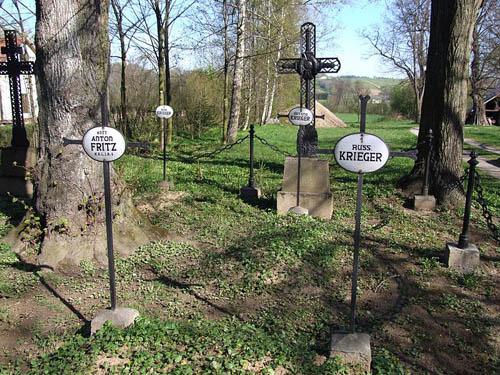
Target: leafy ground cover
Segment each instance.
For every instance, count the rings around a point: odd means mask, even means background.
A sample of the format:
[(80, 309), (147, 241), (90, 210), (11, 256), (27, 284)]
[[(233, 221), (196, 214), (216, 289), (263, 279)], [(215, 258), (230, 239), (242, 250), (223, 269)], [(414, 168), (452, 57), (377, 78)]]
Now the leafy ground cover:
[[(339, 169), (330, 155), (332, 191), (334, 195), (334, 212), (331, 220), (276, 215), (276, 193), (280, 189), (285, 153), (295, 153), (296, 127), (275, 125), (256, 128), (257, 134), (275, 147), (256, 141), (256, 183), (264, 194), (258, 202), (246, 203), (239, 198), (239, 188), (248, 182), (248, 140), (208, 159), (195, 157), (219, 148), (217, 129), (198, 140), (178, 140), (170, 149), (166, 172), (176, 189), (161, 192), (156, 186), (162, 177), (162, 162), (126, 154), (114, 167), (134, 191), (136, 206), (156, 225), (164, 229), (165, 239), (142, 247), (129, 257), (117, 259), (118, 304), (138, 309), (142, 317), (131, 327), (121, 330), (108, 326), (90, 338), (88, 334), (90, 320), (109, 304), (107, 267), (83, 261), (78, 273), (48, 273), (20, 261), (7, 245), (0, 243), (0, 374), (329, 374), (354, 374), (360, 372), (327, 357), (330, 331), (349, 327), (356, 176)], [(394, 157), (381, 171), (365, 176), (357, 320), (357, 330), (371, 334), (373, 374), (500, 374), (500, 246), (494, 241), (477, 204), (472, 213), (471, 240), (481, 250), (481, 266), (476, 273), (467, 276), (446, 269), (441, 260), (446, 242), (456, 242), (460, 233), (463, 210), (419, 213), (409, 209), (409, 201), (397, 188), (397, 181), (412, 168), (412, 160)], [(393, 151), (415, 148), (416, 137), (408, 131), (414, 124), (369, 117), (367, 130), (384, 138)], [(6, 199), (0, 199), (0, 237), (22, 218), (23, 207)], [(321, 148), (331, 148), (344, 135), (357, 131), (357, 116), (343, 117), (350, 127), (343, 129), (318, 129)], [(500, 215), (499, 181), (483, 176), (483, 188), (496, 224)]]

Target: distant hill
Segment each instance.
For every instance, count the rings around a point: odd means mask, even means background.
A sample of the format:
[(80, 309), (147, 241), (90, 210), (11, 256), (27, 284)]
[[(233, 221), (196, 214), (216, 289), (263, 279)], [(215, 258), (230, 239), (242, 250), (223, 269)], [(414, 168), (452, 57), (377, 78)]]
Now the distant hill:
[(343, 87), (343, 91), (347, 90), (370, 95), (374, 102), (388, 101), (390, 94), (395, 86), (401, 83), (403, 80), (399, 79), (380, 77), (374, 77), (340, 76), (332, 77), (331, 75), (319, 74), (317, 77), (316, 86), (317, 94), (318, 92), (321, 100), (326, 101), (329, 94), (334, 94), (338, 91), (339, 87)]

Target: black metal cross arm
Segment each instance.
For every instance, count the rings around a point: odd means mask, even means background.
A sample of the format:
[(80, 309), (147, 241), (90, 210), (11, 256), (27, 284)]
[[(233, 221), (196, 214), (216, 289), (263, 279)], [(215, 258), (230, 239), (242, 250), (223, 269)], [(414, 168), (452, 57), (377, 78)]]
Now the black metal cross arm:
[(298, 72), (298, 66), (300, 62), (300, 59), (292, 58), (285, 58), (279, 60), (277, 66), (277, 72), (280, 74), (297, 74)]
[(341, 66), (341, 64), (338, 58), (334, 57), (335, 58), (320, 58), (318, 62), (319, 73), (336, 73), (340, 70)]
[(0, 62), (0, 75), (9, 75), (13, 76), (24, 75), (29, 75), (34, 74), (34, 62), (23, 61), (18, 63)]

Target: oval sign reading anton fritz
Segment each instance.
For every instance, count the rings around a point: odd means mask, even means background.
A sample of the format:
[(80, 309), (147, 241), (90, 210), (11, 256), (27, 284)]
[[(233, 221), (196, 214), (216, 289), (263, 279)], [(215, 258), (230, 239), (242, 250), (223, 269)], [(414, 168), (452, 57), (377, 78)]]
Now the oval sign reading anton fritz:
[(380, 138), (372, 134), (366, 133), (354, 133), (346, 136), (340, 139), (337, 143), (334, 150), (335, 159), (340, 166), (348, 171), (356, 173), (368, 173), (373, 172), (383, 167), (386, 163), (390, 154), (387, 144)]
[(173, 116), (174, 111), (173, 110), (170, 106), (166, 105), (161, 105), (157, 107), (155, 112), (156, 112), (157, 117), (167, 119)]
[(110, 162), (119, 159), (124, 154), (126, 147), (126, 143), (122, 134), (116, 128), (98, 126), (88, 130), (85, 134), (82, 141), (83, 147), (88, 156), (97, 161), (103, 162), (105, 161)]
[(313, 113), (308, 109), (304, 107), (296, 107), (291, 110), (288, 115), (289, 120), (292, 124), (300, 126), (304, 126), (308, 125), (312, 122), (313, 118)]

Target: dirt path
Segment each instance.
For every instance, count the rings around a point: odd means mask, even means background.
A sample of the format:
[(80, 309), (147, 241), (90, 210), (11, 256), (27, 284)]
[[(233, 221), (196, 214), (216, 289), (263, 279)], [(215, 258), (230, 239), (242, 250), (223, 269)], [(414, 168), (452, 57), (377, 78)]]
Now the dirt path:
[[(477, 157), (478, 163), (477, 167), (481, 170), (498, 179), (500, 179), (500, 159), (496, 159), (489, 156), (484, 156), (480, 155)], [(464, 142), (468, 144), (488, 151), (500, 155), (500, 150), (492, 148), (483, 143), (477, 142), (469, 138), (465, 138)], [(414, 134), (418, 136), (419, 128), (413, 128), (409, 130)], [(464, 161), (469, 161), (470, 157), (468, 153), (465, 153), (463, 157)]]

